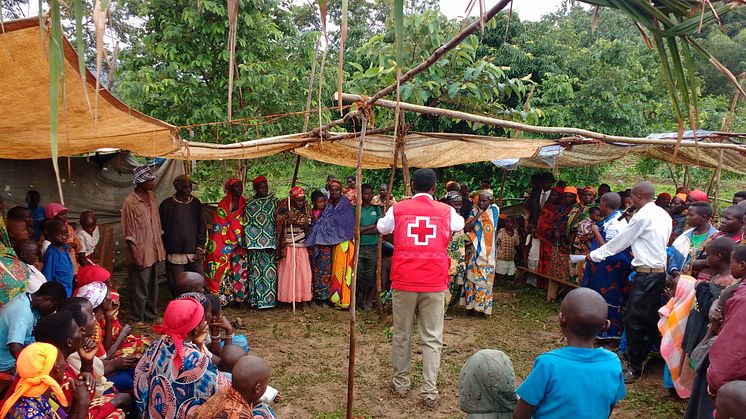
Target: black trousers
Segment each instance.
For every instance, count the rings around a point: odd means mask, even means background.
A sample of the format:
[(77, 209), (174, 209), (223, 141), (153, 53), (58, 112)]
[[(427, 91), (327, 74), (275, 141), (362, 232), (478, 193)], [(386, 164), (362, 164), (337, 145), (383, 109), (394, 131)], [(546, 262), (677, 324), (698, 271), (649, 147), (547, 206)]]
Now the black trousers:
[(628, 354), (631, 372), (637, 374), (641, 373), (643, 363), (650, 352), (653, 344), (660, 337), (657, 325), (659, 319), (658, 310), (660, 306), (661, 295), (665, 285), (666, 273), (637, 273), (634, 277), (625, 311), (625, 326), (628, 348)]

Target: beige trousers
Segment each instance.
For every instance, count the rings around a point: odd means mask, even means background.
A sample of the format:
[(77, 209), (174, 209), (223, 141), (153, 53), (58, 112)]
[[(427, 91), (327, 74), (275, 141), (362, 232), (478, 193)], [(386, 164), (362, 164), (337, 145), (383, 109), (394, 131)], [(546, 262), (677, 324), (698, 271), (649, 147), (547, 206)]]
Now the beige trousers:
[(426, 293), (402, 291), (394, 289), (393, 294), (393, 325), (394, 329), (392, 341), (392, 362), (394, 369), (392, 382), (396, 390), (403, 393), (409, 390), (411, 385), (410, 381), (412, 328), (415, 313), (417, 309), (419, 331), (422, 343), (421, 345), (423, 361), (423, 382), (421, 390), (421, 397), (425, 399), (434, 399), (438, 398), (437, 382), (443, 338), (444, 310), (444, 292), (434, 292)]

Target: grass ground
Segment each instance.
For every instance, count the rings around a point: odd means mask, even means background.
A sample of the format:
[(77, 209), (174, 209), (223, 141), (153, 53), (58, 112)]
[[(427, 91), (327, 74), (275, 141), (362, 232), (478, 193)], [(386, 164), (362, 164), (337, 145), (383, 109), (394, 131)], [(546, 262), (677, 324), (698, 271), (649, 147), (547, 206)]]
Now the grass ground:
[[(439, 380), (441, 403), (436, 412), (426, 412), (419, 406), (417, 390), (421, 382), (421, 359), (418, 336), (413, 339), (413, 389), (405, 399), (390, 395), (387, 384), (391, 374), (390, 359), (391, 322), (381, 322), (376, 312), (357, 312), (357, 348), (355, 382), (355, 414), (367, 418), (402, 418), (427, 416), (431, 418), (464, 418), (458, 407), (458, 375), (463, 364), (477, 350), (485, 348), (499, 349), (507, 353), (513, 361), (519, 383), (527, 376), (538, 354), (564, 345), (557, 319), (559, 304), (546, 302), (543, 292), (525, 286), (497, 285), (495, 292), (495, 304), (493, 315), (487, 319), (467, 318), (462, 310), (455, 310), (454, 319), (445, 323), (443, 352)], [(267, 359), (273, 368), (271, 384), (282, 391), (284, 401), (275, 407), (282, 418), (344, 418), (347, 382), (347, 360), (349, 333), (348, 312), (317, 307), (304, 314), (300, 312), (294, 316), (288, 306), (271, 310), (225, 309), (232, 322), (239, 324), (236, 333), (247, 334), (252, 352)], [(661, 363), (654, 363), (642, 380), (628, 387), (628, 394), (611, 416), (618, 418), (668, 418), (681, 417), (685, 408), (685, 403), (670, 400), (661, 386)], [(166, 298), (167, 291), (162, 287), (162, 295)]]

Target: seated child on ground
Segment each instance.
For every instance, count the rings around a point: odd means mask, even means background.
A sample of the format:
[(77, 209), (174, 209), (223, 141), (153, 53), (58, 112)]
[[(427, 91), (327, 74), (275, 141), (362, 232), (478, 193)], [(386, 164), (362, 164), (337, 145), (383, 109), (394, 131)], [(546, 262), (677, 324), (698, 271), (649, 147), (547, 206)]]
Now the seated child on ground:
[(568, 293), (561, 304), (559, 318), (562, 331), (567, 340), (568, 346), (544, 353), (535, 360), (534, 367), (530, 374), (516, 391), (520, 398), (513, 417), (517, 419), (526, 419), (532, 416), (547, 418), (568, 418), (572, 417), (605, 418), (609, 416), (613, 408), (626, 394), (621, 363), (617, 355), (603, 348), (594, 348), (594, 341), (597, 335), (609, 326), (606, 301), (596, 291), (586, 288), (579, 288)]
[(271, 371), (270, 367), (261, 357), (247, 355), (238, 360), (232, 371), (233, 378), (231, 386), (221, 389), (206, 402), (198, 411), (198, 416), (202, 418), (245, 417), (253, 418), (258, 417), (268, 419), (277, 418), (274, 412), (267, 403), (260, 402), (267, 388)]
[(82, 246), (80, 254), (80, 258), (81, 266), (95, 264), (97, 260), (95, 256), (95, 251), (100, 239), (100, 233), (97, 224), (97, 219), (96, 214), (92, 211), (84, 211), (80, 216), (80, 223), (81, 227), (75, 232)]
[(179, 295), (191, 292), (204, 293), (205, 289), (205, 279), (200, 273), (185, 271), (177, 275), (175, 282), (176, 291)]
[(50, 244), (44, 255), (42, 272), (48, 281), (54, 281), (58, 282), (64, 286), (68, 297), (72, 295), (75, 273), (73, 263), (71, 259), (67, 243), (69, 235), (66, 224), (61, 221), (53, 218), (46, 223), (46, 227), (45, 236), (50, 240)]
[(13, 247), (18, 257), (28, 268), (30, 272), (28, 292), (33, 293), (37, 291), (43, 283), (47, 282), (46, 278), (36, 266), (41, 266), (40, 259), (40, 248), (37, 242), (28, 239), (16, 241)]

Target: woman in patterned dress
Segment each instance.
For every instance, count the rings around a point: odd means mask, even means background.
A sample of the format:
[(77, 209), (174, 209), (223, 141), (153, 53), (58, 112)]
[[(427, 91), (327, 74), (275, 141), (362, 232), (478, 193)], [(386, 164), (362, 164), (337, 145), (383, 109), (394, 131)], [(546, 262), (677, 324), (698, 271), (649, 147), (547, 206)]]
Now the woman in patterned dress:
[(226, 195), (218, 205), (209, 234), (209, 238), (206, 248), (205, 267), (206, 281), (205, 285), (210, 292), (214, 293), (219, 291), (223, 305), (232, 302), (242, 302), (246, 299), (247, 293), (246, 283), (248, 277), (247, 252), (243, 244), (245, 220), (245, 200), (243, 196), (243, 184), (238, 178), (232, 178), (226, 182), (224, 187)]
[(277, 244), (275, 218), (277, 203), (274, 195), (269, 193), (268, 181), (264, 176), (260, 176), (251, 181), (256, 195), (246, 203), (245, 215), (246, 223), (244, 234), (244, 246), (248, 251), (248, 259), (249, 275), (248, 279), (249, 291), (248, 299), (252, 307), (256, 307), (260, 309), (275, 307), (277, 302), (277, 269), (276, 250)]
[(471, 216), (466, 222), (464, 229), (472, 245), (466, 268), (466, 280), (461, 293), (460, 302), (472, 316), (475, 312), (485, 316), (491, 314), (493, 303), (493, 288), (495, 273), (497, 244), (496, 240), (497, 226), (499, 215), (499, 207), (492, 203), (492, 193), (483, 189), (479, 194), (477, 205), (472, 211)]
[(17, 256), (12, 247), (5, 223), (4, 219), (0, 216), (0, 309), (17, 295), (27, 290), (29, 283), (30, 272), (28, 268)]
[(201, 406), (220, 389), (231, 384), (220, 374), (208, 355), (202, 349), (208, 330), (203, 305), (191, 298), (184, 299), (171, 301), (166, 308), (163, 323), (154, 327), (155, 331), (163, 334), (147, 350), (136, 366), (134, 392), (139, 418), (191, 418)]
[[(461, 288), (464, 284), (464, 277), (466, 269), (466, 252), (465, 247), (468, 236), (462, 231), (453, 233), (449, 242), (447, 250), (450, 261), (449, 270), (449, 282), (445, 300), (446, 310), (457, 302), (460, 298)], [(459, 190), (454, 190), (448, 192), (442, 201), (450, 205), (459, 213), (463, 203), (463, 198)], [(447, 314), (446, 319), (452, 319)]]

